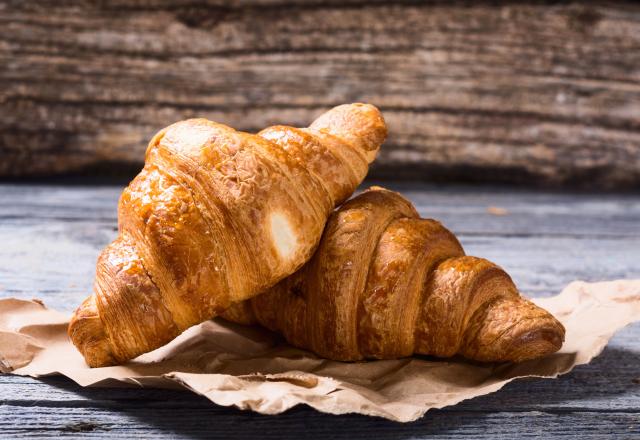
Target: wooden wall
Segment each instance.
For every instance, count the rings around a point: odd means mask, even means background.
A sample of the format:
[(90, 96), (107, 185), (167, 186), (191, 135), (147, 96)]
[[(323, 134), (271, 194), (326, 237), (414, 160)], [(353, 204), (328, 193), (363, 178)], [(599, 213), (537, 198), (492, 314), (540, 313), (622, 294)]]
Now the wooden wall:
[(583, 185), (595, 187), (639, 187), (640, 178), (640, 4), (517, 2), (503, 4), (400, 1), (358, 1), (308, 2), (296, 0), (196, 1), (157, 0), (75, 1), (0, 0), (0, 176), (27, 176), (76, 171), (131, 172), (140, 166), (148, 138), (161, 127), (185, 117), (204, 116), (246, 130), (257, 130), (273, 123), (305, 125), (326, 108), (345, 102), (366, 101), (382, 107), (390, 128), (390, 136), (371, 175), (440, 180), (505, 181), (549, 185)]

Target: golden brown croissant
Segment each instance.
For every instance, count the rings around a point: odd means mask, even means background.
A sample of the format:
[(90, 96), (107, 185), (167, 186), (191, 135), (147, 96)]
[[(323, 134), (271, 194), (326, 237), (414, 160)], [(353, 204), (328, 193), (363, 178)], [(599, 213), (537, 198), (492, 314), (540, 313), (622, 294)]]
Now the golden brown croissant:
[(436, 220), (420, 219), (413, 205), (398, 194), (381, 188), (372, 188), (344, 204), (329, 219), (318, 249), (310, 261), (297, 272), (255, 298), (232, 306), (222, 317), (245, 324), (256, 322), (282, 334), (293, 345), (311, 350), (326, 358), (348, 361), (370, 358), (385, 359), (408, 356), (414, 353), (444, 357), (460, 354), (470, 359), (481, 361), (519, 361), (540, 357), (557, 351), (564, 341), (564, 328), (554, 317), (521, 296), (508, 274), (499, 267), (484, 259), (466, 256), (456, 237)]
[(76, 311), (69, 326), (69, 336), (91, 367), (120, 363), (165, 344), (189, 327), (221, 313), (232, 303), (250, 298), (291, 274), (309, 259), (318, 243), (325, 223), (333, 208), (348, 198), (362, 180), (386, 135), (386, 127), (380, 112), (369, 104), (351, 104), (337, 107), (324, 114), (304, 129), (282, 126), (269, 127), (256, 135), (236, 131), (230, 127), (203, 119), (185, 120), (163, 129), (152, 139), (146, 152), (144, 168), (123, 192), (118, 205), (119, 237), (103, 251), (98, 260), (94, 292)]

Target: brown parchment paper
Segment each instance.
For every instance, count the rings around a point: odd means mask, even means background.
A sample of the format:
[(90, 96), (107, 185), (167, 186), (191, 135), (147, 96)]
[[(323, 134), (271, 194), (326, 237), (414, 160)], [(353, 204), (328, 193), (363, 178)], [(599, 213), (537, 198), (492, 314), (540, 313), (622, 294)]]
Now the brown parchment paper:
[(547, 358), (518, 364), (472, 364), (461, 359), (441, 360), (421, 358), (353, 363), (344, 363), (325, 360), (287, 345), (277, 336), (259, 328), (245, 327), (219, 321), (206, 322), (188, 330), (170, 344), (122, 366), (90, 369), (68, 339), (66, 333), (68, 316), (46, 308), (41, 302), (10, 299), (0, 300), (0, 368), (3, 372), (36, 377), (61, 373), (83, 386), (99, 385), (104, 386), (128, 384), (155, 387), (184, 387), (205, 396), (218, 405), (232, 405), (266, 414), (277, 414), (302, 402), (320, 411), (334, 414), (359, 413), (404, 422), (415, 420), (432, 408), (442, 408), (473, 397), (496, 391), (517, 377), (555, 377), (589, 361), (601, 352), (615, 331), (640, 318), (640, 279), (597, 283), (573, 282), (559, 296), (533, 300), (554, 314), (566, 327), (566, 342), (560, 352)]

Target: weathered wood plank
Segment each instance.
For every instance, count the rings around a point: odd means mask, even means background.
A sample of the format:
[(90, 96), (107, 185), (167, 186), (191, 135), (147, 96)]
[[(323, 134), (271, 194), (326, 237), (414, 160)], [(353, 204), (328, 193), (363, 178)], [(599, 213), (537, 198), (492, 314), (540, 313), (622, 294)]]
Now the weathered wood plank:
[(295, 410), (277, 417), (262, 416), (209, 409), (193, 409), (188, 413), (177, 412), (172, 409), (147, 408), (125, 409), (119, 411), (58, 408), (53, 416), (50, 408), (35, 406), (28, 408), (5, 406), (0, 408), (0, 417), (13, 426), (4, 432), (13, 438), (49, 437), (67, 433), (82, 432), (82, 438), (203, 438), (226, 439), (230, 437), (248, 439), (313, 438), (358, 439), (395, 439), (401, 437), (432, 439), (484, 438), (545, 438), (590, 439), (614, 438), (619, 439), (637, 439), (639, 434), (637, 414), (623, 412), (591, 413), (540, 412), (536, 411), (489, 413), (437, 411), (414, 423), (404, 425), (355, 415), (338, 417), (316, 414), (303, 410)]
[(86, 169), (101, 163), (139, 166), (148, 137), (160, 127), (182, 118), (200, 115), (252, 131), (273, 123), (305, 124), (323, 109), (342, 102), (365, 100), (383, 107), (391, 130), (389, 141), (373, 171), (374, 175), (434, 179), (451, 178), (608, 186), (636, 186), (640, 180), (640, 124), (640, 6), (630, 3), (571, 5), (522, 4), (486, 5), (359, 2), (302, 4), (270, 2), (151, 3), (124, 0), (110, 6), (88, 2), (0, 2), (0, 66), (0, 175), (23, 175)]
[[(62, 310), (72, 311), (91, 290), (96, 260), (100, 251), (116, 234), (111, 226), (102, 229), (86, 224), (59, 225), (28, 227), (15, 226), (5, 227), (0, 224), (0, 240), (4, 249), (0, 256), (0, 297), (41, 298), (51, 307)], [(555, 237), (491, 237), (458, 235), (468, 254), (487, 258), (502, 266), (512, 277), (523, 293), (535, 296), (544, 296), (556, 294), (567, 284), (576, 279), (588, 281), (640, 277), (640, 268), (637, 263), (640, 238), (598, 239)]]
[[(616, 194), (558, 193), (485, 186), (454, 186), (369, 180), (361, 185), (361, 189), (377, 184), (400, 192), (414, 202), (423, 216), (439, 219), (453, 231), (460, 234), (515, 235), (526, 235), (605, 236), (616, 237), (640, 235), (640, 198), (633, 194)], [(115, 225), (117, 200), (127, 181), (115, 181), (108, 185), (91, 186), (4, 184), (0, 185), (0, 221), (6, 224), (13, 222), (20, 224), (53, 220), (73, 222), (85, 221)], [(490, 206), (506, 209), (506, 216), (496, 216), (487, 211)]]
[[(62, 378), (52, 378), (44, 381), (0, 375), (0, 437), (44, 437), (66, 435), (125, 438), (138, 437), (184, 438), (292, 436), (357, 438), (361, 437), (392, 438), (407, 436), (418, 438), (482, 438), (539, 436), (564, 438), (637, 437), (640, 408), (639, 377), (640, 325), (635, 324), (618, 334), (601, 357), (556, 380), (535, 380), (512, 383), (500, 392), (466, 402), (449, 409), (433, 412), (414, 424), (402, 425), (356, 416), (330, 417), (305, 408), (296, 409), (278, 417), (266, 417), (217, 406), (188, 392), (129, 389), (84, 389)], [(599, 279), (640, 276), (637, 264), (639, 244), (640, 197), (631, 195), (559, 194), (489, 188), (445, 187), (391, 183), (390, 187), (400, 190), (417, 204), (422, 214), (439, 218), (460, 234), (468, 251), (497, 261), (508, 269), (526, 292), (541, 294), (555, 292), (573, 278)], [(0, 296), (42, 297), (52, 306), (69, 310), (90, 290), (95, 258), (102, 246), (115, 236), (115, 207), (121, 187), (55, 187), (27, 185), (1, 185), (0, 196)], [(507, 216), (493, 216), (486, 212), (489, 205), (508, 209)]]
[[(640, 197), (628, 195), (574, 195), (517, 191), (502, 191), (472, 188), (441, 188), (423, 185), (396, 184), (390, 183), (389, 187), (401, 190), (416, 203), (423, 215), (435, 217), (457, 233), (468, 253), (490, 259), (503, 266), (512, 276), (523, 292), (532, 295), (549, 295), (557, 293), (569, 282), (576, 279), (591, 281), (620, 278), (640, 278), (640, 268), (637, 264), (640, 246)], [(43, 298), (50, 307), (72, 311), (91, 290), (97, 256), (103, 247), (116, 236), (116, 204), (121, 187), (77, 187), (15, 186), (1, 185), (0, 193), (0, 297)], [(509, 216), (495, 216), (487, 212), (487, 206), (498, 206), (508, 210)]]

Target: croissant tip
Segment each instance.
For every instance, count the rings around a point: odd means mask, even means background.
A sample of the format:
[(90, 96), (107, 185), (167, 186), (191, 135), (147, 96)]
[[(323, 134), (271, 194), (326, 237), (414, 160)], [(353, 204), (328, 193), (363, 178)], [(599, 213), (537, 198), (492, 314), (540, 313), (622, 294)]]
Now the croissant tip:
[(546, 357), (560, 350), (564, 342), (565, 331), (563, 326), (558, 323), (559, 326), (547, 327), (538, 328), (524, 333), (517, 338), (517, 343), (513, 344), (514, 349), (504, 354), (506, 359), (513, 362), (519, 362)]
[(118, 364), (117, 360), (113, 354), (112, 348), (108, 338), (103, 324), (98, 314), (93, 301), (93, 296), (91, 296), (81, 305), (73, 316), (68, 327), (67, 332), (70, 339), (84, 357), (86, 364), (93, 368), (109, 366)]
[(374, 160), (381, 145), (385, 140), (387, 136), (387, 127), (381, 112), (378, 108), (371, 104), (358, 103), (340, 105), (329, 110), (316, 119), (310, 126), (313, 129), (326, 130), (330, 133), (351, 143), (365, 154), (367, 161), (370, 163)]

